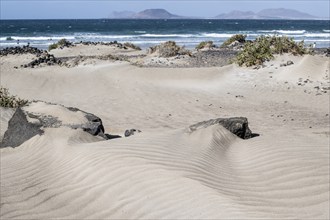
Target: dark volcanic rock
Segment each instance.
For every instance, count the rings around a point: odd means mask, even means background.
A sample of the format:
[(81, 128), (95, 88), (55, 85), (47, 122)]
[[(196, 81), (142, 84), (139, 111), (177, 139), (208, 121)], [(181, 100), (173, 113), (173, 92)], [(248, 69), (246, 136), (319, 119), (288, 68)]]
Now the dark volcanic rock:
[(21, 108), (17, 108), (14, 114), (8, 123), (8, 130), (5, 132), (4, 137), (1, 143), (0, 147), (6, 147), (10, 146), (12, 147), (16, 147), (20, 145), (27, 140), (36, 135), (40, 135), (43, 134), (43, 130), (41, 130), (42, 125), (28, 122), (27, 117)]
[(98, 117), (92, 114), (88, 113), (87, 112), (85, 116), (88, 120), (88, 123), (82, 126), (83, 130), (95, 136), (96, 135), (100, 134), (98, 133), (103, 133), (104, 135), (104, 127), (102, 123), (102, 120)]
[(134, 135), (135, 131), (136, 132), (140, 133), (142, 131), (134, 129), (128, 129), (130, 130), (126, 130), (124, 134), (126, 138), (127, 137)]
[(232, 59), (236, 56), (238, 52), (237, 50), (229, 49), (224, 49), (220, 48), (222, 49), (203, 51), (199, 51), (193, 56), (189, 58), (188, 63), (189, 63), (189, 67), (203, 67), (224, 66), (230, 64)]
[[(121, 137), (116, 135), (105, 134), (104, 127), (100, 118), (90, 113), (85, 112), (80, 110), (76, 108), (67, 108), (63, 106), (49, 103), (39, 102), (33, 102), (26, 106), (22, 108), (17, 108), (13, 116), (10, 120), (8, 124), (8, 130), (5, 132), (3, 140), (0, 145), (0, 147), (16, 147), (20, 145), (27, 140), (36, 135), (40, 135), (44, 133), (44, 128), (51, 128), (68, 127), (72, 129), (81, 129), (86, 132), (92, 135), (96, 136), (100, 136), (106, 140)], [(49, 111), (47, 109), (53, 110), (57, 110), (57, 106), (60, 109), (64, 109), (68, 110), (73, 113), (72, 117), (80, 118), (81, 123), (72, 121), (62, 121), (54, 115), (49, 115)], [(38, 104), (43, 103), (43, 109), (47, 110), (44, 112), (40, 111), (30, 111), (30, 105)]]
[(189, 127), (190, 131), (194, 131), (200, 128), (204, 127), (204, 128), (212, 125), (219, 124), (221, 125), (232, 133), (239, 137), (243, 139), (248, 139), (253, 137), (257, 135), (252, 133), (248, 126), (248, 122), (247, 118), (243, 117), (233, 117), (231, 118), (223, 118), (213, 119), (206, 121), (200, 122)]
[(55, 58), (55, 56), (46, 52), (42, 54), (38, 57), (38, 58), (27, 64), (20, 66), (24, 68), (30, 67), (33, 68), (42, 64), (46, 64), (50, 66), (51, 65), (61, 65), (62, 63), (63, 62), (59, 59)]
[(112, 139), (121, 138), (121, 136), (120, 135), (116, 135), (106, 134), (105, 135), (107, 139)]
[(328, 57), (330, 57), (330, 48), (327, 48), (325, 52), (325, 55)]
[(128, 49), (125, 46), (125, 44), (120, 43), (116, 41), (106, 42), (100, 42), (84, 41), (80, 41), (80, 42), (75, 44), (79, 45), (78, 44), (90, 46), (89, 45), (95, 46), (96, 45), (111, 46), (116, 46), (117, 48), (124, 49)]
[(289, 65), (293, 65), (294, 63), (294, 62), (290, 60), (288, 61), (287, 61), (286, 65), (289, 66)]
[(44, 51), (34, 47), (26, 46), (21, 47), (17, 46), (18, 47), (8, 47), (0, 50), (0, 56), (14, 55), (17, 54), (26, 54), (28, 53), (33, 54), (38, 56), (42, 54)]

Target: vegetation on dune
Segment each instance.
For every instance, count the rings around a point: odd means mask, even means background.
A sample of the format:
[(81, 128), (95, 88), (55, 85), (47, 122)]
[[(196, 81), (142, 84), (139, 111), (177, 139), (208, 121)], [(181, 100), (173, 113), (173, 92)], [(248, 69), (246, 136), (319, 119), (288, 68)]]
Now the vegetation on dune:
[(53, 49), (64, 47), (69, 47), (74, 45), (69, 41), (63, 38), (63, 39), (60, 40), (56, 43), (49, 45), (48, 49), (49, 51)]
[(274, 54), (290, 53), (294, 55), (302, 55), (308, 52), (304, 45), (304, 41), (297, 43), (292, 38), (275, 36), (260, 36), (254, 41), (250, 42), (246, 42), (241, 52), (239, 52), (235, 60), (238, 65), (243, 66), (243, 65), (247, 66), (260, 65), (266, 61), (268, 61), (274, 58)]
[(267, 37), (266, 37), (270, 42), (273, 53), (276, 54), (290, 53), (294, 55), (302, 55), (307, 53), (307, 49), (304, 46), (304, 41), (299, 42), (295, 42), (293, 38), (289, 38), (285, 36), (281, 37), (277, 36), (269, 36)]
[(140, 50), (142, 49), (138, 46), (132, 43), (128, 42), (124, 43), (123, 46), (127, 48), (131, 48), (135, 50)]
[(13, 108), (21, 107), (27, 104), (28, 102), (27, 100), (21, 99), (15, 96), (10, 95), (8, 89), (1, 86), (0, 89), (0, 107), (4, 107)]
[(191, 52), (183, 47), (177, 45), (176, 42), (172, 41), (168, 41), (166, 42), (149, 48), (149, 53), (153, 53), (157, 52), (160, 57), (171, 57), (179, 55), (191, 55)]
[(240, 43), (245, 43), (246, 41), (246, 39), (247, 35), (237, 34), (232, 36), (224, 42), (221, 46), (224, 47), (231, 45), (232, 43), (236, 41)]
[(212, 48), (216, 46), (214, 45), (213, 41), (203, 41), (199, 43), (196, 47), (197, 51), (198, 50), (206, 48)]

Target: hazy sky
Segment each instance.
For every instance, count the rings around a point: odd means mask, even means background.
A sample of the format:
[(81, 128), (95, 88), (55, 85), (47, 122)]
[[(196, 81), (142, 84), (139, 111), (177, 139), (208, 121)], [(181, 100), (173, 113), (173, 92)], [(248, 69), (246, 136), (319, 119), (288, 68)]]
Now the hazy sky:
[(234, 10), (241, 10), (246, 11), (250, 10), (256, 12), (266, 8), (283, 8), (294, 9), (305, 12), (320, 17), (329, 17), (330, 4), (328, 0), (312, 0), (308, 1), (292, 0), (287, 1), (283, 0), (271, 1), (273, 0), (259, 0), (255, 1), (237, 0), (226, 1), (222, 0), (205, 1), (199, 0), (190, 1), (176, 0), (163, 0), (158, 1), (146, 0), (142, 1), (138, 0), (132, 0), (128, 1), (122, 0), (75, 0), (77, 1), (64, 0), (60, 1), (56, 0), (0, 0), (1, 11), (1, 19), (34, 19), (75, 18), (107, 18), (112, 11), (123, 11), (125, 10), (138, 12), (145, 9), (154, 8), (163, 8), (174, 14), (189, 16), (211, 17)]

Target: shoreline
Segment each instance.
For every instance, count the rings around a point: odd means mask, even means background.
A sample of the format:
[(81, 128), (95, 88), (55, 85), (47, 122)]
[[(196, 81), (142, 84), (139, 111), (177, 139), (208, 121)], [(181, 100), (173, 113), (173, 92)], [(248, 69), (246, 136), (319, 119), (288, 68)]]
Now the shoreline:
[[(39, 65), (59, 65), (69, 67), (73, 67), (89, 60), (96, 60), (123, 61), (139, 67), (165, 67), (169, 68), (220, 67), (228, 65), (232, 63), (240, 52), (242, 47), (239, 43), (228, 47), (218, 47), (187, 50), (187, 54), (178, 54), (174, 56), (167, 57), (163, 57), (156, 53), (151, 53), (150, 48), (141, 50), (133, 44), (114, 42), (105, 43), (103, 42), (87, 42), (73, 43), (67, 40), (67, 45), (50, 51), (27, 46), (17, 47), (12, 47), (1, 49), (1, 58), (11, 54), (20, 55), (20, 54), (31, 53), (37, 55), (35, 60), (32, 62), (21, 64), (14, 67), (17, 68), (37, 67)], [(313, 48), (311, 55), (330, 56), (330, 48)], [(39, 57), (46, 56), (44, 59)], [(123, 45), (128, 45), (128, 47)]]
[[(7, 49), (5, 48), (15, 47), (20, 46), (18, 47), (29, 46), (34, 47), (43, 50), (48, 50), (48, 47), (52, 44), (56, 43), (58, 41), (50, 41), (50, 42), (44, 45), (32, 44), (28, 42), (22, 43), (17, 44), (16, 42), (9, 45), (0, 44), (0, 50)], [(148, 50), (149, 47), (155, 46), (160, 44), (166, 42), (166, 40), (162, 41), (156, 42), (155, 43), (143, 44), (135, 44), (140, 47), (144, 50)], [(178, 43), (178, 45), (182, 46), (190, 50), (194, 50), (197, 45), (203, 41), (198, 41), (200, 42), (195, 42), (194, 44), (188, 45), (188, 46), (183, 43)], [(321, 50), (325, 49), (330, 48), (330, 40), (325, 44), (320, 46), (316, 44), (315, 50)], [(107, 44), (113, 42), (113, 41), (75, 41), (72, 43), (77, 44), (81, 44), (81, 42), (90, 42)], [(117, 42), (128, 43), (134, 43), (134, 41), (129, 41), (121, 40)], [(311, 40), (311, 43), (308, 43), (304, 46), (308, 47), (312, 42)], [(220, 42), (219, 41), (219, 45), (224, 42), (224, 41)], [(60, 39), (65, 39), (65, 37), (64, 37)], [(299, 42), (299, 40), (296, 41)]]

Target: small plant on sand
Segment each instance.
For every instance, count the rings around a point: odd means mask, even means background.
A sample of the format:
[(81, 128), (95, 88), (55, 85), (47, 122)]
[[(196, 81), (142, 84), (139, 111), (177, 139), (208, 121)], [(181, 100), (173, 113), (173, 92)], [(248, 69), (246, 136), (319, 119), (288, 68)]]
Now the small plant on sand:
[(26, 100), (24, 100), (16, 97), (9, 94), (8, 89), (1, 86), (0, 89), (0, 107), (4, 107), (13, 108), (21, 107), (27, 104), (29, 102)]
[(293, 38), (289, 38), (285, 36), (281, 37), (275, 36), (271, 36), (273, 37), (268, 37), (268, 39), (270, 42), (273, 53), (276, 54), (290, 53), (294, 55), (302, 55), (307, 53), (307, 49), (304, 46), (304, 41), (303, 41), (296, 43)]
[(123, 44), (125, 46), (123, 47), (131, 48), (135, 50), (140, 50), (142, 49), (138, 46), (132, 43), (128, 42), (127, 42)]
[(241, 66), (243, 65), (247, 66), (260, 65), (267, 61), (268, 61), (274, 58), (274, 54), (290, 53), (294, 55), (302, 55), (307, 53), (307, 51), (304, 47), (304, 41), (297, 43), (291, 38), (274, 36), (259, 36), (256, 40), (251, 42), (247, 42), (244, 46), (243, 50), (236, 55), (236, 63)]
[(60, 40), (56, 43), (49, 45), (48, 49), (49, 51), (53, 49), (67, 47), (73, 46), (72, 42), (69, 41), (65, 39), (62, 39)]
[(191, 55), (191, 52), (183, 47), (178, 46), (174, 41), (168, 41), (166, 42), (156, 46), (152, 47), (149, 48), (149, 53), (159, 53), (157, 54), (161, 57), (171, 57), (179, 55)]
[(214, 41), (203, 41), (199, 43), (196, 47), (197, 50), (203, 49), (205, 48), (209, 48), (207, 49), (211, 48), (214, 48), (215, 46), (213, 42)]
[(246, 41), (246, 39), (247, 35), (237, 34), (232, 36), (224, 42), (221, 46), (224, 47), (231, 45), (232, 43), (236, 41), (237, 42), (241, 43), (245, 43)]
[(270, 42), (266, 37), (262, 36), (258, 38), (253, 42), (247, 42), (244, 46), (243, 51), (242, 51), (237, 55), (236, 60), (236, 61), (240, 66), (245, 65), (247, 66), (260, 65), (264, 62), (273, 59), (274, 56), (270, 47), (271, 46)]
[(53, 43), (55, 44), (50, 44), (48, 47), (48, 51), (50, 51), (54, 49), (58, 48), (58, 47), (57, 43)]

